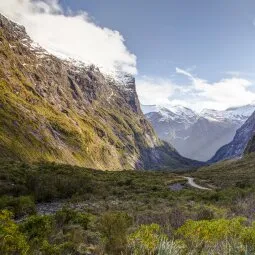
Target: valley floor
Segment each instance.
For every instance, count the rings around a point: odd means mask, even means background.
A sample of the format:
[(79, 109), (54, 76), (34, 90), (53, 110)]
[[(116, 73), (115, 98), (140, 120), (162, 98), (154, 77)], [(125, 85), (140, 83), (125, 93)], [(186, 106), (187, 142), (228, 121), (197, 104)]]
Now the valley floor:
[[(0, 234), (4, 239), (0, 238), (0, 254), (128, 254), (224, 254), (255, 254), (255, 227), (251, 224), (254, 220), (255, 205), (254, 166), (255, 155), (251, 155), (242, 160), (231, 162), (225, 162), (192, 172), (182, 174), (165, 172), (136, 172), (132, 171), (114, 172), (105, 172), (64, 165), (45, 163), (32, 165), (16, 162), (1, 162), (0, 169)], [(236, 174), (231, 176), (232, 171)]]

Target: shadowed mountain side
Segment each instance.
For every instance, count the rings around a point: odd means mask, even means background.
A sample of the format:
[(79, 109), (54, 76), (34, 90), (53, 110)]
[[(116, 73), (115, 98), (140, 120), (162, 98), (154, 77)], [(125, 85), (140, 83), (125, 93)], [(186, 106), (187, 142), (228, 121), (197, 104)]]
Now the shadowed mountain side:
[(238, 129), (234, 138), (233, 141), (226, 145), (222, 147), (217, 151), (215, 155), (209, 162), (212, 163), (227, 159), (235, 158), (243, 156), (245, 150), (247, 146), (252, 148), (252, 141), (250, 145), (248, 145), (249, 142), (252, 138), (254, 134), (255, 130), (255, 113), (253, 113), (245, 123)]

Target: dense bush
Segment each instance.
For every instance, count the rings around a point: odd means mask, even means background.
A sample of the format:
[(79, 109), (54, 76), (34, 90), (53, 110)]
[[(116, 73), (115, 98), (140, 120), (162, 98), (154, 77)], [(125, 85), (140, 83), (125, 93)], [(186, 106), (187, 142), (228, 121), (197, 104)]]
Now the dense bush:
[(127, 232), (132, 223), (132, 219), (125, 213), (121, 212), (106, 212), (101, 218), (99, 223), (99, 227), (100, 231), (102, 234), (103, 242), (105, 245), (105, 251), (110, 254), (115, 254), (117, 255), (122, 253), (126, 250), (127, 240)]
[(88, 228), (89, 223), (94, 220), (94, 216), (90, 214), (86, 213), (83, 213), (72, 210), (66, 207), (59, 211), (55, 214), (55, 220), (58, 227), (62, 227), (69, 224), (77, 224), (81, 226), (85, 230), (89, 229)]
[(40, 242), (49, 236), (52, 231), (53, 227), (53, 221), (51, 216), (39, 216), (35, 215), (28, 218), (23, 222), (22, 223), (20, 226), (21, 231), (28, 237), (28, 240), (34, 240)]
[[(251, 223), (244, 218), (240, 217), (229, 219), (199, 220), (187, 220), (180, 228), (175, 231), (174, 235), (168, 236), (164, 231), (162, 227), (156, 224), (133, 226), (132, 217), (123, 212), (109, 212), (97, 217), (96, 222), (93, 216), (65, 208), (54, 215), (50, 216), (30, 216), (25, 221), (18, 224), (12, 220), (12, 214), (5, 210), (0, 212), (0, 254), (7, 255), (14, 255), (18, 254), (25, 255), (41, 255), (94, 254), (99, 255), (104, 254), (113, 255), (117, 254), (130, 255), (196, 255), (194, 254), (215, 255), (229, 254), (238, 255), (250, 255), (255, 253), (255, 222)], [(91, 232), (98, 233), (98, 238), (91, 240)]]
[(24, 215), (29, 215), (34, 214), (36, 210), (35, 208), (35, 204), (32, 198), (28, 196), (12, 197), (14, 196), (3, 196), (1, 197), (0, 198), (0, 210), (5, 209), (12, 211), (16, 218), (26, 216)]
[(19, 231), (19, 227), (18, 226), (12, 219), (12, 214), (5, 210), (4, 211), (0, 211), (0, 254), (5, 255), (14, 255), (19, 254), (24, 255), (28, 254), (29, 246), (26, 239), (25, 235)]
[(248, 254), (243, 252), (248, 252), (253, 255), (255, 251), (255, 224), (249, 225), (246, 219), (239, 217), (240, 218), (226, 219), (208, 220), (196, 221), (188, 220), (182, 227), (178, 229), (177, 233), (179, 237), (185, 242), (186, 246), (186, 251), (194, 250), (203, 254), (233, 254), (231, 253), (227, 253), (227, 250), (232, 251), (236, 250), (238, 253), (235, 254)]
[(133, 233), (129, 235), (128, 241), (129, 245), (129, 249), (131, 250), (132, 254), (137, 255), (142, 254), (147, 255), (154, 254), (161, 241), (162, 240), (167, 237), (163, 234), (163, 232), (160, 226), (156, 224), (153, 224), (149, 225), (142, 225)]
[[(75, 254), (98, 255), (104, 254), (113, 255), (117, 254), (130, 255), (138, 254), (163, 255), (184, 255), (209, 254), (217, 255), (228, 254), (232, 255), (255, 254), (254, 246), (255, 242), (255, 227), (251, 222), (255, 221), (255, 187), (251, 186), (239, 185), (211, 191), (202, 191), (183, 185), (183, 189), (179, 191), (172, 191), (169, 187), (169, 183), (178, 182), (183, 179), (175, 174), (159, 172), (105, 172), (75, 167), (46, 163), (31, 165), (15, 162), (0, 163), (0, 209), (8, 209), (12, 214), (5, 210), (1, 211), (0, 234), (0, 254), (63, 255)], [(35, 214), (37, 203), (51, 202), (37, 208), (42, 215)]]

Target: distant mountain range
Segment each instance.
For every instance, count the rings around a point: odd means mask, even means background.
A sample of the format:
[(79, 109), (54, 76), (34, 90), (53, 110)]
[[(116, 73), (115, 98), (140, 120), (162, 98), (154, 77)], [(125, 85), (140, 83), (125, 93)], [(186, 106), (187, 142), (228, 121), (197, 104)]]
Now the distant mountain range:
[(186, 157), (202, 161), (208, 161), (213, 157), (219, 148), (231, 142), (235, 135), (237, 129), (241, 127), (244, 123), (252, 114), (255, 110), (255, 105), (249, 105), (226, 109), (228, 110), (221, 111), (206, 109), (199, 113), (196, 112), (188, 108), (181, 106), (142, 105), (142, 110), (147, 118), (151, 123), (160, 138), (172, 144), (180, 154)]

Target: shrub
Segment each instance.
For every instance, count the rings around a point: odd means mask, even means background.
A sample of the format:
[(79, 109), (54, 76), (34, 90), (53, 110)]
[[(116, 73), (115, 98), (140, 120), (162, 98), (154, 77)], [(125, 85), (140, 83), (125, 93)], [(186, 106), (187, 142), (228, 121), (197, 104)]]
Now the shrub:
[(71, 209), (64, 207), (66, 208), (64, 208), (56, 213), (55, 216), (56, 223), (58, 227), (63, 227), (64, 225), (71, 224), (76, 224), (81, 225), (86, 231), (88, 228), (88, 224), (92, 221), (94, 217), (91, 214), (78, 212)]
[(134, 255), (147, 254), (154, 254), (162, 239), (165, 239), (166, 237), (163, 233), (160, 226), (156, 224), (152, 224), (150, 225), (142, 225), (133, 233), (129, 235), (128, 240), (129, 248)]
[[(247, 220), (244, 218), (238, 217), (231, 219), (205, 220), (199, 221), (188, 220), (184, 225), (177, 230), (177, 234), (184, 239), (188, 248), (192, 248), (198, 251), (202, 251), (208, 249), (215, 250), (224, 250), (228, 249), (235, 250), (243, 250), (246, 246), (245, 250), (255, 253), (255, 223), (251, 226), (247, 226)], [(233, 254), (231, 253), (215, 253), (218, 254)]]
[(18, 227), (15, 223), (11, 218), (12, 214), (8, 211), (6, 210), (2, 210), (4, 211), (0, 211), (0, 254), (5, 255), (14, 255), (19, 254), (24, 255), (28, 254), (29, 247), (26, 240), (25, 236), (20, 232)]
[(196, 216), (196, 219), (199, 220), (210, 220), (214, 219), (214, 212), (209, 208), (204, 207), (200, 207), (198, 212)]
[(173, 241), (169, 241), (166, 239), (162, 239), (159, 244), (157, 248), (157, 255), (178, 255), (182, 254), (183, 250), (183, 246), (179, 241), (179, 243), (172, 240)]
[(29, 241), (37, 243), (38, 242), (40, 242), (45, 239), (49, 236), (53, 229), (53, 222), (52, 217), (48, 216), (39, 216), (35, 215), (28, 218), (20, 225), (20, 229), (27, 237)]
[(35, 213), (35, 204), (32, 198), (28, 196), (13, 197), (11, 196), (2, 196), (0, 199), (0, 209), (7, 209), (14, 213), (14, 215), (16, 218), (25, 216), (26, 215), (30, 215), (34, 213)]
[(183, 208), (176, 207), (175, 209), (174, 207), (170, 214), (170, 223), (173, 228), (176, 229), (183, 225), (187, 219), (187, 215), (186, 215), (184, 210), (183, 209)]
[(198, 221), (188, 220), (183, 226), (179, 228), (177, 232), (187, 240), (194, 242), (216, 243), (217, 241), (226, 239), (230, 238), (234, 238), (239, 235), (243, 227), (243, 223), (245, 222), (245, 218), (236, 218), (231, 220), (224, 219), (214, 220), (204, 220)]
[(105, 251), (110, 254), (114, 254), (118, 255), (126, 249), (127, 241), (127, 232), (132, 222), (132, 219), (126, 213), (120, 212), (108, 212), (104, 214), (100, 220), (99, 225), (100, 223), (99, 228), (103, 238), (103, 241), (105, 245)]

